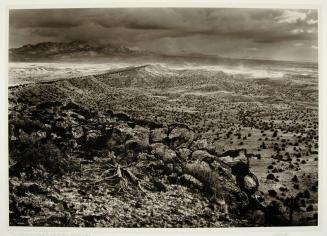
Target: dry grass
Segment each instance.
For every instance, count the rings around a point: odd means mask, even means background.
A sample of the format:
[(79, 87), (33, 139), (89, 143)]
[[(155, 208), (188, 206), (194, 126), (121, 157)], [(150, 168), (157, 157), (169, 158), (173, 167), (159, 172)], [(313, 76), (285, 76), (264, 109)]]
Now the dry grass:
[(185, 170), (184, 170), (186, 173), (191, 175), (196, 178), (203, 183), (205, 187), (208, 191), (213, 193), (216, 197), (221, 198), (222, 198), (221, 193), (222, 188), (220, 179), (219, 175), (210, 168), (207, 163), (203, 162), (193, 162), (195, 163), (188, 164), (185, 166)]

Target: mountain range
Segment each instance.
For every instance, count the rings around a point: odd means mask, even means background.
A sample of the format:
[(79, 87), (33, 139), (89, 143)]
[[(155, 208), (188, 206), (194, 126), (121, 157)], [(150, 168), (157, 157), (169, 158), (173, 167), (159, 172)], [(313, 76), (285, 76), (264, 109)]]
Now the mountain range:
[[(121, 59), (140, 62), (140, 60), (146, 63), (155, 62), (170, 62), (174, 61), (175, 64), (187, 62), (197, 62), (213, 64), (219, 63), (222, 64), (232, 65), (239, 64), (245, 65), (275, 63), (280, 63), (284, 64), (287, 61), (277, 61), (257, 59), (228, 58), (217, 55), (211, 55), (196, 53), (165, 54), (148, 51), (132, 49), (125, 46), (109, 44), (99, 44), (92, 42), (77, 40), (76, 41), (66, 42), (43, 42), (35, 44), (29, 44), (16, 48), (9, 48), (9, 62), (46, 62), (69, 61), (81, 62), (82, 61), (102, 61), (107, 59), (114, 60), (116, 59), (121, 60)], [(292, 64), (297, 62), (287, 62)], [(307, 64), (307, 62), (301, 62), (303, 63)]]
[(29, 44), (16, 48), (9, 48), (9, 61), (13, 62), (44, 61), (78, 60), (87, 60), (108, 58), (121, 57), (136, 57), (164, 58), (188, 58), (217, 59), (221, 57), (213, 55), (206, 55), (198, 53), (180, 54), (173, 55), (156, 53), (155, 52), (131, 49), (125, 46), (109, 44), (101, 45), (95, 43), (77, 40), (79, 41), (65, 42), (43, 42), (35, 44)]
[(108, 44), (104, 45), (100, 45), (83, 41), (74, 41), (70, 42), (45, 42), (34, 44), (28, 44), (18, 48), (13, 48), (9, 49), (9, 61), (32, 61), (49, 60), (53, 59), (56, 60), (78, 58), (99, 58), (117, 56), (128, 56), (145, 55), (149, 55), (153, 53), (137, 50), (133, 50), (127, 47), (116, 45)]

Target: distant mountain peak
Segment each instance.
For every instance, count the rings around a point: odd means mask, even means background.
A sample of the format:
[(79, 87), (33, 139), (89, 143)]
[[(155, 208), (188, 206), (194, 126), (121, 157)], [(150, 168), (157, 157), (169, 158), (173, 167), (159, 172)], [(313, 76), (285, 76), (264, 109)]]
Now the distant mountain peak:
[(132, 55), (140, 53), (145, 53), (134, 50), (128, 48), (120, 45), (116, 45), (110, 44), (101, 45), (91, 42), (80, 40), (76, 40), (69, 42), (43, 42), (35, 44), (28, 44), (18, 48), (10, 48), (9, 53), (10, 61), (27, 61), (47, 59), (48, 60), (54, 59), (71, 58), (94, 57), (104, 57), (120, 55)]

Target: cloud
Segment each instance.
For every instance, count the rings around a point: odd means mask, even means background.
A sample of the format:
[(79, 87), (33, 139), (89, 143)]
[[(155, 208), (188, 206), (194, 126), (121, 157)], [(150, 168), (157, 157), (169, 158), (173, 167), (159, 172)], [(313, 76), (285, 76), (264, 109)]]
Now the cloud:
[(318, 20), (310, 19), (306, 22), (310, 25), (313, 25), (318, 23)]
[(278, 22), (279, 23), (295, 23), (299, 20), (305, 20), (307, 16), (308, 15), (304, 12), (297, 11), (293, 10), (285, 10), (282, 16), (276, 17), (276, 19)]
[(79, 17), (74, 16), (67, 14), (67, 10), (57, 11), (42, 9), (36, 10), (10, 10), (9, 17), (9, 21), (11, 26), (18, 28), (33, 28), (37, 27), (48, 28), (67, 28), (74, 27), (80, 25), (84, 20)]
[[(15, 28), (42, 28), (33, 32), (42, 34), (42, 30), (47, 31), (56, 28), (60, 30), (64, 28), (79, 28), (93, 25), (101, 30), (97, 25), (103, 27), (102, 31), (112, 30), (117, 32), (117, 29), (127, 32), (130, 30), (135, 30), (135, 34), (139, 34), (146, 30), (150, 36), (156, 35), (159, 37), (180, 37), (186, 35), (214, 35), (227, 38), (241, 38), (252, 39), (258, 42), (262, 41), (267, 42), (269, 37), (275, 37), (272, 41), (276, 42), (277, 38), (287, 39), (287, 35), (291, 33), (302, 33), (302, 31), (314, 32), (312, 24), (315, 20), (310, 18), (308, 23), (300, 21), (305, 19), (306, 13), (297, 11), (274, 9), (270, 10), (264, 9), (176, 9), (169, 8), (155, 9), (128, 9), (78, 9), (44, 10), (14, 10), (10, 12), (10, 24)], [(280, 24), (283, 22), (296, 22), (296, 25), (292, 26), (288, 24)]]
[(305, 31), (301, 28), (296, 28), (292, 30), (291, 31), (292, 34), (297, 34), (302, 33)]
[[(264, 48), (271, 48), (294, 47), (294, 43), (303, 43), (308, 46), (317, 44), (318, 18), (316, 10), (253, 9), (194, 8), (100, 8), (98, 9), (42, 9), (10, 10), (9, 16), (10, 30), (10, 46), (15, 47), (30, 43), (36, 43), (42, 40), (61, 41), (84, 40), (102, 43), (120, 44), (141, 49), (163, 52), (167, 50), (178, 52), (196, 52), (214, 54), (224, 53), (228, 55), (228, 49), (231, 55), (240, 51), (245, 51), (249, 53), (265, 53)], [(258, 48), (257, 52), (247, 48)]]

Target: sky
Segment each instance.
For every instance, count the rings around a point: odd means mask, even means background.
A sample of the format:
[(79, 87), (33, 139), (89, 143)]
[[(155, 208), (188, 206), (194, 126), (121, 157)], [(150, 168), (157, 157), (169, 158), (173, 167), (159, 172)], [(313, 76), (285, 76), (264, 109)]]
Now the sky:
[(77, 40), (84, 40), (90, 42), (102, 44), (112, 44), (126, 46), (132, 49), (150, 51), (167, 54), (184, 54), (197, 53), (235, 58), (246, 58), (299, 61), (318, 61), (318, 15), (316, 10), (304, 9), (279, 9), (195, 8), (102, 8), (94, 9), (87, 8), (83, 9), (21, 9), (9, 10), (9, 48), (18, 47), (27, 44), (52, 41), (57, 42), (67, 42)]

